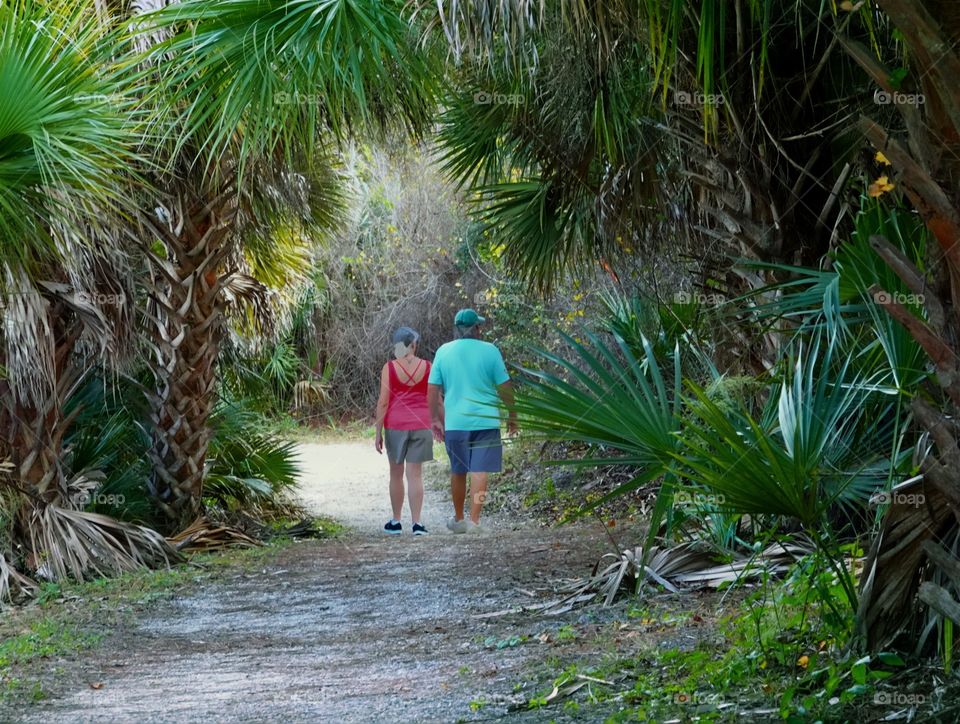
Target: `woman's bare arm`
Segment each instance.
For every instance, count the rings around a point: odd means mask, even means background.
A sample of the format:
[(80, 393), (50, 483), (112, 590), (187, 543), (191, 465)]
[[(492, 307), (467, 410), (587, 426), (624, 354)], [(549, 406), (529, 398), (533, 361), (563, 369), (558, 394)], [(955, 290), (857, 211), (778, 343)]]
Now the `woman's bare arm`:
[(383, 438), (382, 434), (385, 417), (388, 408), (390, 391), (389, 386), (389, 373), (387, 363), (382, 368), (380, 379), (380, 390), (376, 408), (375, 429), (375, 447), (377, 451), (382, 453), (383, 447)]

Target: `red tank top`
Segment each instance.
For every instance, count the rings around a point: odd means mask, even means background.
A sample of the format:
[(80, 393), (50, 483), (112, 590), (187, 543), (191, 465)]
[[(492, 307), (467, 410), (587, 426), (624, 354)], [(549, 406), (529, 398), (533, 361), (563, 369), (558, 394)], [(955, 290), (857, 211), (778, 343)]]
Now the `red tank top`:
[[(428, 361), (422, 360), (411, 376), (395, 361), (388, 362), (390, 394), (384, 424), (385, 429), (406, 430), (429, 429), (431, 425), (431, 418), (427, 400), (427, 387), (431, 364)], [(412, 385), (408, 382), (415, 378), (420, 367), (425, 364), (426, 370), (421, 380)], [(401, 380), (401, 374), (405, 376), (405, 380)]]

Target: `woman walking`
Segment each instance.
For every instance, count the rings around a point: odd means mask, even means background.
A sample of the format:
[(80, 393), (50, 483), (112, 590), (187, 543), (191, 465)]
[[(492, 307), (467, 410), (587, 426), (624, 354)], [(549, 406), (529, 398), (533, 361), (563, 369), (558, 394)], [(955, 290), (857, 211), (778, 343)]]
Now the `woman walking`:
[(406, 475), (413, 535), (424, 535), (428, 533), (421, 520), (423, 497), (422, 463), (433, 459), (433, 435), (431, 431), (431, 416), (427, 403), (427, 382), (431, 366), (429, 362), (416, 356), (419, 333), (408, 327), (400, 327), (393, 335), (395, 360), (386, 363), (381, 372), (380, 393), (377, 405), (375, 447), (381, 455), (385, 446), (390, 469), (390, 495), (393, 517), (384, 526), (385, 533), (395, 535), (402, 533), (401, 517), (404, 498), (404, 472)]

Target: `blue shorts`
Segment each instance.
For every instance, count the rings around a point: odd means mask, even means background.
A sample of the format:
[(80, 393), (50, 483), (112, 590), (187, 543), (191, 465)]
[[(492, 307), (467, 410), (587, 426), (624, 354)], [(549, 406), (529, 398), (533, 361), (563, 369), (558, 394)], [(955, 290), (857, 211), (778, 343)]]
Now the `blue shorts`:
[(502, 446), (499, 428), (480, 430), (446, 430), (444, 435), (446, 450), (450, 460), (452, 474), (462, 474), (472, 472), (500, 472), (502, 468)]

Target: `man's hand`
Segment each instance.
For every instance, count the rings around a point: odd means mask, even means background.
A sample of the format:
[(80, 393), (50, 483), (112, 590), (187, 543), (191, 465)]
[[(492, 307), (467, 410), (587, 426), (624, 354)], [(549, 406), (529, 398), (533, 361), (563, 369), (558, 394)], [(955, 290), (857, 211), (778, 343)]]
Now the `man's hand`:
[(374, 445), (377, 452), (382, 454), (384, 445), (383, 436), (381, 431), (377, 431), (375, 437)]
[(519, 431), (516, 419), (514, 418), (509, 418), (507, 424), (507, 435), (510, 437), (515, 437)]
[(433, 420), (431, 427), (433, 435), (435, 441), (439, 442), (443, 442), (445, 438), (444, 433), (444, 426), (442, 421), (438, 420)]

